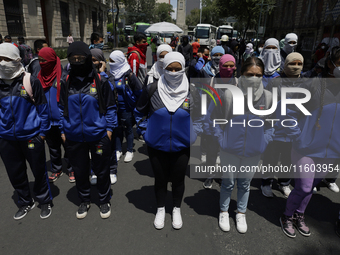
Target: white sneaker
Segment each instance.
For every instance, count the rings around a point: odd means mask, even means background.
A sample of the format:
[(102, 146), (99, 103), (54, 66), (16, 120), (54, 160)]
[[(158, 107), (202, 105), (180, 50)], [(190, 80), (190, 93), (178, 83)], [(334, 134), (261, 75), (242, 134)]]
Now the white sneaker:
[(181, 215), (180, 208), (174, 207), (172, 214), (172, 225), (174, 229), (181, 229), (181, 228), (183, 224)]
[(324, 179), (323, 182), (327, 185), (328, 189), (329, 189), (334, 192), (337, 193), (339, 192), (339, 188), (336, 183), (331, 183)]
[(267, 185), (263, 186), (261, 185), (262, 194), (266, 197), (272, 197), (274, 196), (272, 190), (271, 185)]
[(119, 161), (121, 156), (124, 154), (120, 151), (116, 151), (116, 157), (117, 161)]
[(97, 183), (97, 176), (96, 175), (92, 175), (90, 178), (90, 181), (91, 185), (96, 185)]
[(156, 229), (162, 229), (164, 227), (165, 215), (165, 207), (161, 207), (157, 209), (157, 211), (154, 222), (154, 225)]
[(313, 190), (313, 194), (317, 194), (317, 190), (318, 191), (316, 186), (315, 188), (314, 186)]
[(131, 152), (127, 151), (124, 159), (124, 162), (128, 163), (128, 162), (132, 161), (134, 154), (133, 156), (133, 152)]
[(226, 232), (230, 231), (229, 214), (228, 212), (220, 212), (219, 217), (219, 226), (221, 229), (221, 230)]
[(239, 233), (246, 233), (247, 231), (246, 215), (241, 213), (237, 213), (236, 216), (236, 221), (237, 229)]
[(291, 190), (289, 186), (290, 185), (279, 185), (278, 183), (278, 188), (283, 194), (287, 199), (290, 194), (291, 192)]
[(117, 181), (117, 175), (115, 174), (110, 174), (110, 176), (111, 184), (115, 184)]
[(203, 155), (202, 153), (201, 158), (201, 163), (206, 163), (206, 155)]

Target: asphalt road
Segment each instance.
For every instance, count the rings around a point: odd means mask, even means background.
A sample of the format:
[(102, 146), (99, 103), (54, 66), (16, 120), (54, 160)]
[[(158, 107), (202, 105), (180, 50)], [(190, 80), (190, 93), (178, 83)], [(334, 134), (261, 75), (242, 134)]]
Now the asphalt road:
[[(227, 233), (221, 231), (218, 226), (219, 202), (219, 186), (214, 182), (212, 190), (205, 190), (202, 186), (202, 181), (191, 179), (188, 172), (186, 179), (186, 188), (181, 209), (184, 224), (181, 230), (174, 230), (171, 225), (171, 188), (169, 184), (168, 203), (166, 207), (166, 220), (164, 229), (158, 231), (152, 226), (156, 210), (156, 204), (153, 187), (154, 180), (145, 144), (135, 140), (133, 161), (129, 163), (119, 162), (118, 181), (112, 188), (113, 192), (111, 217), (105, 220), (101, 219), (99, 213), (99, 202), (96, 191), (96, 187), (92, 187), (92, 205), (85, 220), (78, 220), (75, 215), (79, 204), (75, 184), (70, 184), (66, 173), (51, 186), (54, 205), (52, 215), (47, 219), (43, 220), (39, 218), (40, 209), (36, 207), (22, 220), (16, 221), (12, 218), (17, 209), (15, 203), (17, 196), (9, 182), (3, 163), (0, 160), (0, 254), (42, 254), (46, 255), (53, 254), (288, 254), (293, 255), (340, 254), (340, 238), (335, 235), (334, 226), (340, 207), (340, 196), (324, 187), (312, 199), (306, 211), (306, 221), (312, 232), (311, 237), (304, 237), (297, 233), (296, 239), (290, 239), (282, 233), (279, 223), (279, 218), (285, 207), (285, 199), (274, 184), (274, 198), (270, 199), (263, 197), (259, 188), (261, 184), (259, 179), (254, 179), (251, 184), (251, 190), (247, 214), (248, 232), (240, 235), (236, 229), (235, 217), (236, 205), (236, 191), (233, 192), (229, 213), (231, 217), (231, 231)], [(28, 174), (32, 190), (34, 179), (29, 169)], [(47, 164), (49, 167), (49, 156), (47, 155)]]

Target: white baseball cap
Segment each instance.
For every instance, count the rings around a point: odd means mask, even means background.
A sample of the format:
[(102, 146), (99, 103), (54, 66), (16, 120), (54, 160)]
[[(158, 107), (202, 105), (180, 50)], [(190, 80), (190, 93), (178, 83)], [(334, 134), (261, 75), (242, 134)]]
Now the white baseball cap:
[(227, 35), (223, 35), (221, 38), (221, 42), (222, 41), (224, 42), (229, 41), (229, 37)]

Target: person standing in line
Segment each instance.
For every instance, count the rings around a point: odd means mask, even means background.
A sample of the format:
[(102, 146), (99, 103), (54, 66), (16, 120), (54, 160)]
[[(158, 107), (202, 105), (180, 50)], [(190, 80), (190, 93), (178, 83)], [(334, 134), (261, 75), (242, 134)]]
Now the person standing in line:
[(175, 52), (170, 52), (164, 56), (164, 73), (159, 80), (145, 87), (134, 111), (137, 124), (137, 128), (143, 128), (138, 125), (143, 116), (148, 116), (148, 121), (146, 129), (141, 130), (148, 148), (148, 152), (151, 164), (155, 177), (155, 192), (157, 203), (157, 211), (154, 223), (155, 229), (161, 229), (164, 227), (165, 215), (165, 208), (168, 182), (172, 182), (173, 211), (172, 212), (172, 225), (174, 229), (180, 229), (183, 224), (180, 207), (184, 193), (185, 185), (184, 181), (190, 155), (190, 145), (192, 141), (196, 140), (195, 133), (192, 128), (191, 123), (190, 109), (195, 106), (189, 88), (189, 83), (185, 73), (185, 60), (182, 54)]
[(70, 33), (67, 38), (67, 42), (69, 45), (74, 42), (74, 40), (71, 33)]
[(254, 52), (253, 45), (252, 43), (248, 43), (246, 46), (246, 49), (244, 53), (243, 54), (242, 59), (242, 63), (244, 63), (246, 59), (252, 56), (254, 55), (252, 54), (256, 54)]
[[(294, 187), (287, 200), (285, 210), (279, 220), (284, 234), (291, 238), (296, 237), (294, 226), (300, 234), (307, 237), (311, 235), (310, 229), (305, 222), (305, 218), (304, 214), (313, 193), (313, 188), (317, 186), (328, 173), (335, 170), (331, 168), (340, 157), (340, 136), (338, 128), (340, 124), (339, 112), (340, 92), (339, 79), (340, 81), (340, 47), (334, 47), (325, 62), (325, 70), (320, 77), (316, 77), (307, 81), (302, 87), (310, 91), (311, 95), (310, 100), (302, 105), (311, 115), (302, 114), (301, 110), (294, 105), (288, 105), (286, 119), (292, 119), (298, 123), (297, 127), (288, 123), (284, 130), (293, 141), (291, 157), (292, 163), (299, 170), (294, 173), (295, 181)], [(300, 97), (302, 93), (296, 93), (296, 98)]]
[(288, 33), (285, 37), (284, 41), (284, 45), (282, 49), (280, 51), (281, 59), (280, 72), (284, 69), (285, 61), (285, 60), (287, 56), (288, 55), (296, 50), (297, 45), (298, 41), (298, 36), (294, 33)]
[(133, 47), (129, 47), (127, 52), (128, 62), (132, 71), (142, 84), (144, 84), (144, 82), (147, 76), (147, 66), (146, 55), (148, 43), (147, 42), (147, 38), (145, 34), (143, 33), (137, 33), (134, 35), (134, 39), (135, 43)]
[[(303, 56), (299, 53), (290, 53), (286, 58), (283, 72), (276, 78), (270, 81), (266, 89), (272, 92), (273, 88), (277, 88), (278, 92), (278, 106), (276, 110), (276, 117), (279, 117), (281, 110), (281, 92), (282, 88), (288, 88), (292, 87), (296, 88), (302, 86), (304, 81), (300, 75), (303, 68), (304, 60)], [(276, 123), (275, 128), (275, 136), (273, 141), (268, 146), (263, 156), (263, 166), (270, 166), (275, 167), (280, 160), (282, 166), (290, 168), (291, 162), (291, 155), (292, 141), (290, 137), (286, 135), (284, 128), (280, 124)], [(291, 181), (291, 178), (283, 173), (278, 173), (278, 188), (287, 199), (291, 191), (289, 185)], [(262, 179), (262, 183), (261, 187), (262, 193), (265, 197), (273, 197), (272, 186), (274, 174), (266, 174)], [(287, 93), (286, 97), (290, 98), (294, 95)]]
[(28, 65), (25, 66), (25, 71), (31, 73), (31, 74), (33, 77), (37, 77), (41, 69), (41, 68), (38, 57), (39, 51), (43, 48), (48, 46), (47, 42), (45, 40), (39, 39), (34, 42), (34, 48), (35, 54)]
[(265, 67), (264, 72), (264, 73), (262, 82), (265, 89), (270, 80), (279, 76), (279, 73), (276, 71), (279, 69), (281, 62), (279, 44), (278, 40), (274, 38), (269, 38), (271, 39), (267, 39), (264, 45), (264, 48), (261, 53), (259, 57), (263, 62)]
[[(53, 49), (49, 47), (45, 47), (38, 52), (39, 60), (41, 69), (38, 75), (38, 79), (40, 80), (42, 86), (47, 100), (49, 112), (51, 127), (46, 136), (46, 141), (48, 145), (49, 149), (51, 165), (51, 170), (52, 174), (49, 178), (49, 182), (54, 182), (62, 176), (63, 172), (62, 156), (61, 145), (65, 146), (62, 141), (59, 127), (60, 115), (57, 103), (57, 94), (60, 93), (60, 87), (65, 85), (61, 78), (62, 74), (62, 70), (59, 57), (58, 57)], [(67, 157), (67, 153), (65, 149), (65, 154), (64, 158), (67, 164), (67, 168), (69, 176), (69, 182), (74, 183), (75, 181), (74, 173)]]
[(97, 48), (101, 50), (103, 50), (104, 46), (103, 34), (102, 36), (102, 34), (98, 32), (95, 32), (91, 34), (91, 43), (89, 47), (89, 49), (92, 49)]
[(221, 38), (221, 45), (225, 51), (225, 54), (229, 54), (235, 57), (234, 54), (234, 53), (230, 47), (229, 48), (230, 44), (228, 35), (223, 35)]
[(31, 209), (35, 208), (35, 202), (31, 195), (27, 172), (26, 160), (27, 160), (35, 178), (33, 190), (36, 197), (41, 207), (40, 217), (44, 219), (48, 218), (52, 212), (52, 197), (48, 181), (46, 165), (44, 140), (50, 128), (50, 124), (48, 106), (40, 81), (26, 73), (21, 63), (20, 53), (18, 48), (11, 44), (5, 43), (0, 45), (0, 150), (0, 154), (5, 166), (10, 181), (18, 196), (18, 203), (19, 209), (15, 214), (13, 219), (18, 220), (24, 218)]
[(139, 97), (142, 91), (142, 84), (136, 76), (132, 71), (122, 51), (116, 50), (118, 51), (113, 51), (110, 55), (109, 66), (110, 64), (109, 80), (114, 86), (117, 92), (118, 110), (118, 127), (116, 131), (115, 141), (116, 143), (116, 153), (117, 161), (119, 161), (121, 156), (123, 155), (122, 150), (122, 145), (124, 134), (125, 133), (127, 144), (127, 151), (125, 155), (124, 162), (127, 163), (132, 161), (134, 155), (133, 150), (133, 141), (134, 137), (133, 130), (134, 120), (133, 111), (135, 107)]
[(172, 52), (172, 48), (167, 44), (163, 44), (159, 46), (158, 46), (156, 54), (157, 58), (157, 62), (153, 65), (151, 69), (148, 73), (147, 80), (146, 78), (146, 83), (144, 83), (144, 85), (148, 85), (154, 82), (154, 81), (158, 81), (160, 78), (164, 73), (164, 68), (163, 70), (164, 63), (164, 59), (165, 55), (171, 52)]
[[(250, 183), (255, 173), (254, 170), (243, 174), (242, 167), (253, 166), (258, 165), (262, 154), (266, 148), (267, 144), (272, 141), (274, 130), (265, 120), (265, 116), (258, 116), (250, 112), (246, 105), (245, 115), (233, 115), (233, 97), (230, 89), (220, 92), (223, 108), (214, 108), (212, 115), (214, 118), (230, 120), (238, 123), (251, 120), (262, 121), (266, 123), (260, 127), (253, 127), (241, 128), (237, 125), (235, 126), (228, 124), (222, 126), (218, 125), (214, 130), (216, 136), (221, 148), (220, 153), (221, 163), (221, 167), (230, 165), (236, 167), (237, 172), (228, 172), (223, 174), (220, 195), (220, 204), (219, 225), (222, 231), (230, 232), (229, 213), (228, 213), (232, 192), (237, 180), (237, 203), (236, 226), (239, 233), (247, 233), (246, 213), (250, 190)], [(238, 86), (242, 91), (246, 101), (249, 96), (248, 88), (252, 88), (252, 100), (254, 108), (258, 109), (268, 110), (271, 106), (272, 93), (263, 88), (262, 79), (264, 71), (264, 66), (261, 60), (256, 57), (250, 57), (245, 61), (241, 71), (241, 76), (238, 80)], [(216, 105), (210, 104), (214, 107)]]
[(10, 35), (7, 35), (4, 37), (5, 43), (9, 43), (14, 45), (14, 46), (18, 47), (18, 45), (16, 43), (12, 42), (12, 39)]
[(198, 39), (194, 39), (196, 40), (192, 43), (193, 53), (193, 57), (194, 59), (197, 55), (199, 47), (200, 49), (200, 44), (198, 43)]
[(68, 49), (68, 60), (71, 66), (70, 72), (66, 79), (65, 86), (61, 86), (60, 92), (60, 96), (57, 95), (58, 105), (61, 117), (59, 125), (69, 158), (76, 180), (76, 186), (81, 203), (77, 211), (76, 216), (79, 220), (85, 218), (91, 205), (90, 193), (91, 187), (89, 176), (90, 165), (89, 150), (91, 153), (91, 157), (93, 170), (97, 177), (97, 187), (100, 205), (100, 217), (105, 219), (111, 216), (111, 207), (110, 203), (112, 191), (111, 192), (110, 171), (111, 143), (113, 129), (117, 128), (117, 118), (115, 100), (110, 86), (107, 80), (99, 75), (93, 67), (91, 52), (86, 44), (78, 41), (71, 44)]
[(185, 67), (188, 67), (191, 62), (193, 58), (193, 49), (189, 42), (188, 35), (187, 37), (186, 35), (182, 37), (183, 41), (183, 43), (178, 46), (178, 52), (182, 54), (184, 56), (185, 60)]

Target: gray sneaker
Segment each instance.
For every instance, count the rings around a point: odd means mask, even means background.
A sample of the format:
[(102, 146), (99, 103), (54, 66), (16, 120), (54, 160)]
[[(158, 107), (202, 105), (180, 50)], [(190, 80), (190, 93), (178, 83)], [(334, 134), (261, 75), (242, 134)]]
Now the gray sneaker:
[(203, 187), (206, 189), (211, 189), (212, 187), (213, 179), (212, 178), (208, 178), (208, 180), (207, 178), (203, 184)]
[(272, 190), (271, 185), (264, 185), (266, 186), (261, 185), (262, 194), (266, 197), (272, 198), (274, 196)]
[(293, 223), (294, 225), (300, 233), (302, 235), (307, 237), (311, 235), (311, 233), (309, 229), (304, 220), (304, 214), (296, 212), (293, 216)]

